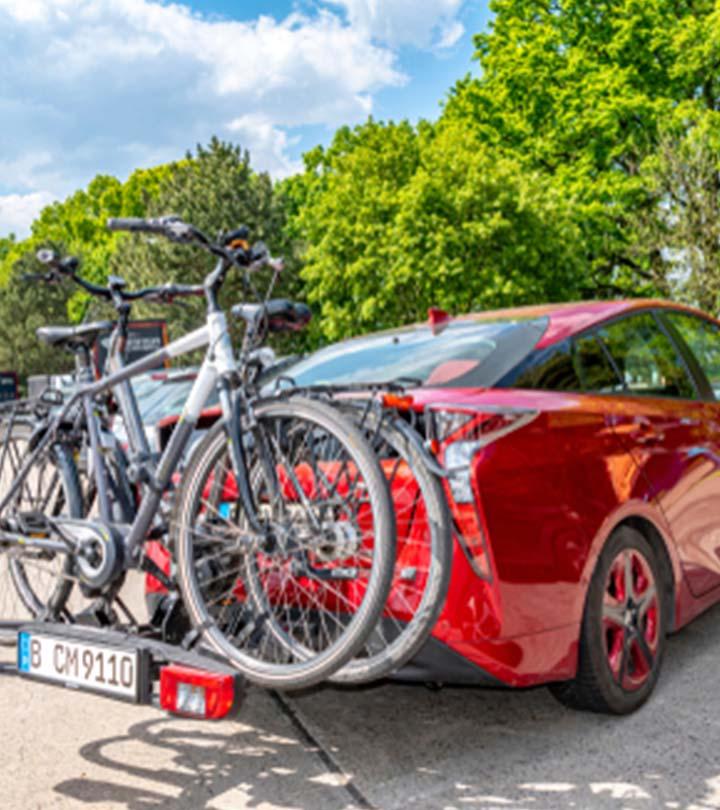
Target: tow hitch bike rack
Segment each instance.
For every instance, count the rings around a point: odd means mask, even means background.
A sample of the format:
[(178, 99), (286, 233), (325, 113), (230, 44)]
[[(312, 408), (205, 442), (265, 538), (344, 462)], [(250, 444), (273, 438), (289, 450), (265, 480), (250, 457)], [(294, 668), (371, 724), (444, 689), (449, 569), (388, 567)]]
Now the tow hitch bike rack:
[(13, 676), (96, 694), (137, 705), (153, 706), (172, 714), (188, 718), (220, 720), (236, 717), (241, 708), (245, 692), (245, 680), (238, 672), (204, 650), (187, 650), (183, 646), (164, 642), (155, 637), (126, 629), (109, 629), (49, 622), (28, 622), (3, 623), (0, 627), (0, 645), (16, 646), (16, 659), (9, 662), (0, 661), (0, 676)]

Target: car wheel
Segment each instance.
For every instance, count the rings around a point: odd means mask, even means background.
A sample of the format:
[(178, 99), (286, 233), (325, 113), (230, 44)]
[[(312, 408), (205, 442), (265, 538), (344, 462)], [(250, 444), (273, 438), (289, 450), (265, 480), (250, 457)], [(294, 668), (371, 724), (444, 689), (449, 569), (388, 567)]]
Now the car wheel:
[(620, 527), (609, 539), (599, 559), (589, 587), (581, 631), (577, 676), (574, 680), (549, 686), (555, 697), (568, 707), (605, 713), (626, 714), (635, 710), (647, 700), (657, 681), (666, 642), (667, 606), (663, 599), (665, 580), (664, 570), (656, 552), (641, 533), (629, 527)]

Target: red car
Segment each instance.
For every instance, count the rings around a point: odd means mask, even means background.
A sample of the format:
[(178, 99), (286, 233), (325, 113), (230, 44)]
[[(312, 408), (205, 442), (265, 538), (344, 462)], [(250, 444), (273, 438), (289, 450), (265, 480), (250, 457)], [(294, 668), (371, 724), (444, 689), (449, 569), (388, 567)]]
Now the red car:
[(522, 308), (449, 318), (435, 311), (430, 323), (358, 338), (323, 349), (282, 372), (298, 385), (403, 382), (408, 386), (404, 404), (424, 426), (430, 445), (453, 475), (445, 483), (457, 537), (447, 603), (423, 652), (397, 677), (421, 681), (523, 687), (549, 683), (557, 698), (574, 707), (617, 713), (633, 711), (648, 697), (658, 678), (666, 637), (720, 599), (720, 353), (720, 323), (695, 310), (658, 301), (615, 301)]

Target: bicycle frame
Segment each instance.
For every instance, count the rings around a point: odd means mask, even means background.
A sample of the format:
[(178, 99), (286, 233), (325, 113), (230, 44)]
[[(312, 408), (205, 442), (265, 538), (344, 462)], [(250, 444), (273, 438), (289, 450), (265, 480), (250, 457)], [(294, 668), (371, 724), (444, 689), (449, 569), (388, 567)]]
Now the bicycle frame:
[[(139, 552), (150, 529), (164, 492), (169, 485), (203, 408), (215, 387), (219, 385), (222, 414), (227, 429), (233, 468), (239, 487), (239, 494), (252, 528), (261, 532), (249, 486), (243, 446), (239, 426), (238, 397), (231, 397), (231, 382), (238, 369), (228, 331), (226, 316), (222, 311), (212, 311), (211, 305), (206, 325), (176, 340), (136, 362), (122, 367), (121, 351), (112, 353), (115, 370), (98, 381), (82, 385), (53, 418), (45, 434), (23, 465), (10, 489), (0, 501), (0, 516), (22, 485), (35, 460), (56, 437), (62, 423), (80, 402), (85, 414), (90, 445), (89, 450), (98, 493), (100, 517), (106, 524), (113, 525), (113, 517), (108, 495), (107, 469), (100, 443), (100, 421), (94, 407), (94, 398), (112, 389), (122, 392), (119, 398), (124, 417), (129, 417), (135, 445), (131, 449), (143, 451), (147, 446), (137, 410), (137, 404), (129, 380), (156, 367), (163, 362), (207, 347), (207, 352), (185, 404), (178, 423), (156, 466), (147, 458), (142, 461), (149, 482), (128, 533), (124, 535), (126, 569), (136, 565), (140, 557)], [(58, 541), (39, 537), (31, 538), (0, 531), (0, 542), (58, 550)]]

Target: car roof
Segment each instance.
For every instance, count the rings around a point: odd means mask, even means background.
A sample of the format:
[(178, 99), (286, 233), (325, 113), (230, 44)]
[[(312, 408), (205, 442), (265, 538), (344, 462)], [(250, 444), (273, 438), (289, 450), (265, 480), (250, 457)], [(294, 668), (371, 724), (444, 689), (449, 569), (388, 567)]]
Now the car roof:
[(691, 307), (662, 299), (625, 299), (621, 300), (592, 301), (526, 306), (474, 313), (456, 317), (452, 321), (480, 321), (500, 319), (523, 319), (544, 317), (548, 319), (548, 325), (543, 336), (537, 345), (541, 348), (553, 344), (605, 321), (636, 310), (666, 308), (684, 311), (713, 320), (711, 316)]

